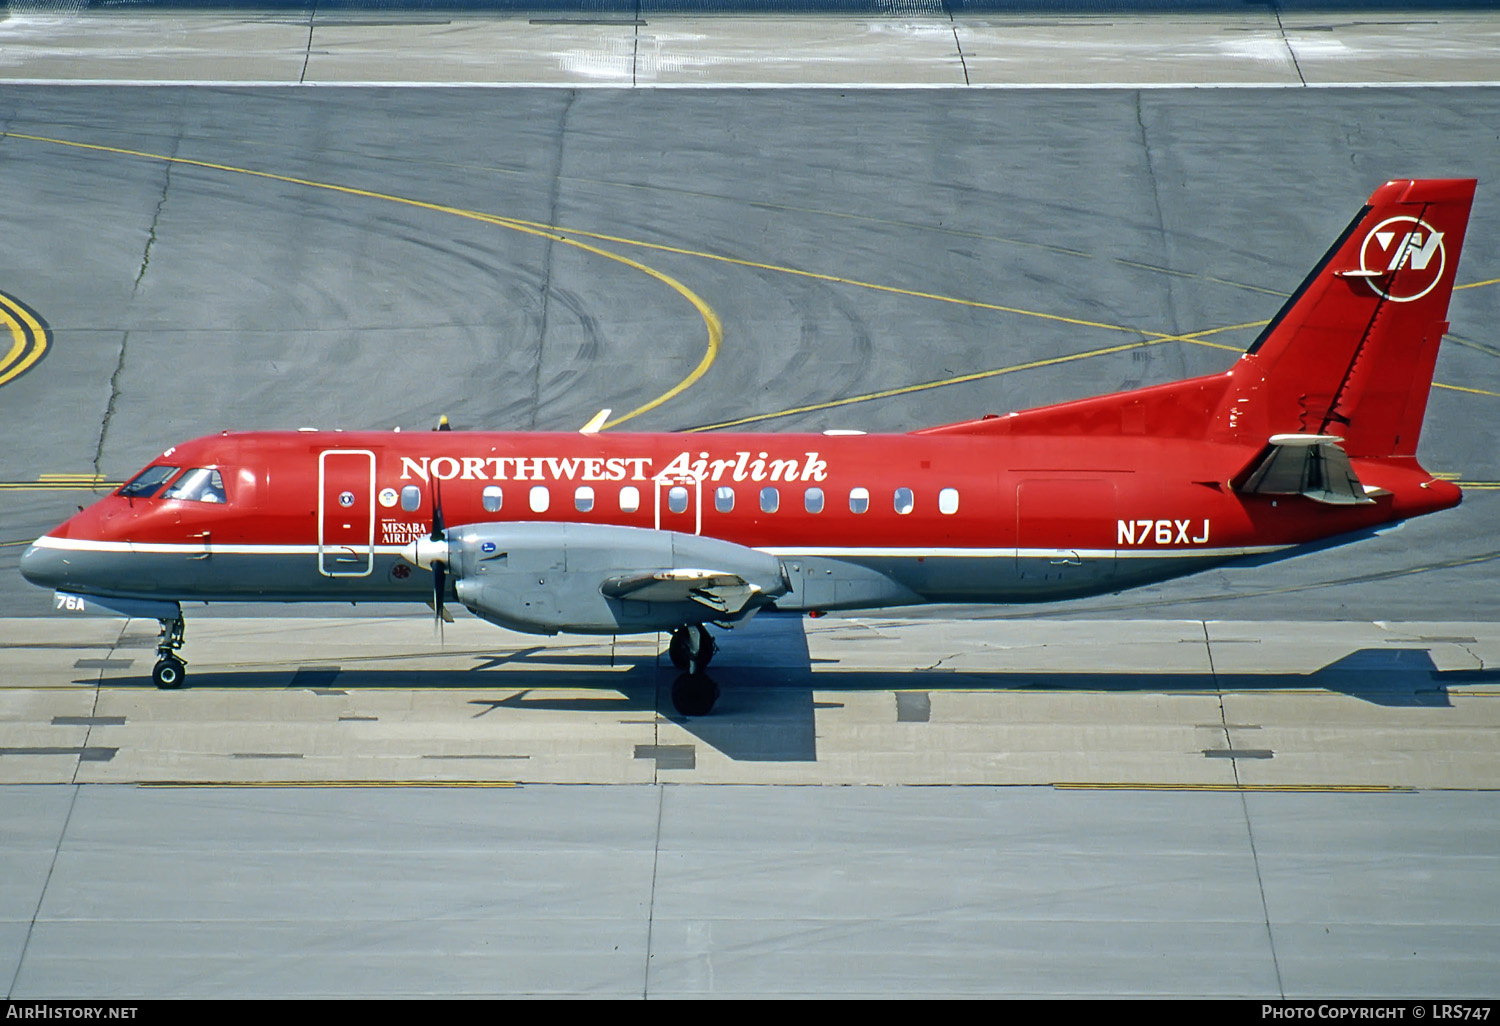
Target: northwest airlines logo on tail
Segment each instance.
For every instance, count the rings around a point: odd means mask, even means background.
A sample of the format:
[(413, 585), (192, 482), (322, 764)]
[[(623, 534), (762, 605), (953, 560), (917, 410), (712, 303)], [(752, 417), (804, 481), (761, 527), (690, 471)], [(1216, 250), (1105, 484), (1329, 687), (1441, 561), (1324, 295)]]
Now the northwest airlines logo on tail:
[(1403, 215), (1386, 219), (1372, 229), (1365, 238), (1360, 253), (1362, 275), (1374, 292), (1394, 302), (1410, 302), (1428, 294), (1442, 278), (1445, 265), (1444, 235), (1416, 217)]

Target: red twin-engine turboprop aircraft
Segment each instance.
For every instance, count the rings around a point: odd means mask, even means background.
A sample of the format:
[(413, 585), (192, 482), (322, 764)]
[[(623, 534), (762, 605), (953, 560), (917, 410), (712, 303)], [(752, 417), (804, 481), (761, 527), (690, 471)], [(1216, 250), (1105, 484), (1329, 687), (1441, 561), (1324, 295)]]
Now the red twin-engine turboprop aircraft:
[(682, 670), (672, 696), (684, 714), (707, 713), (718, 689), (702, 672), (715, 650), (704, 624), (735, 625), (763, 610), (814, 611), (936, 602), (1034, 602), (1114, 591), (1198, 571), (1247, 555), (1279, 552), (1455, 506), (1461, 490), (1422, 469), (1415, 454), (1475, 184), (1473, 180), (1400, 180), (1383, 184), (1247, 352), (1226, 373), (899, 435), (499, 433), (291, 432), (224, 433), (170, 448), (123, 487), (36, 541), (20, 560), (27, 579), (57, 589), (58, 609), (103, 608), (162, 621), (156, 685), (175, 688), (184, 680), (182, 601), (431, 600), (439, 616), (449, 595), (486, 621), (534, 634), (671, 631), (670, 657)]

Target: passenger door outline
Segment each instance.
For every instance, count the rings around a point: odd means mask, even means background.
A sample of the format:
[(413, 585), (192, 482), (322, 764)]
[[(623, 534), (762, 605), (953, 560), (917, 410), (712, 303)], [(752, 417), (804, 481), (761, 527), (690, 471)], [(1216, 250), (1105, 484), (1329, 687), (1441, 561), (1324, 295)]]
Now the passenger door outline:
[(319, 572), (325, 577), (365, 577), (373, 572), (375, 524), (375, 454), (369, 450), (324, 450), (319, 457), (318, 561)]

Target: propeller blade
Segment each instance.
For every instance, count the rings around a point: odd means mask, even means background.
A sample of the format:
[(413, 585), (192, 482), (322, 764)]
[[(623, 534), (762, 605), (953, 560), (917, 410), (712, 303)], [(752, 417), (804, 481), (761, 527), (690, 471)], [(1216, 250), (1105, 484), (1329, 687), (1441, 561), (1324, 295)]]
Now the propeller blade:
[(434, 560), (431, 565), (434, 589), (433, 602), (435, 614), (435, 623), (440, 624), (445, 621), (444, 601), (446, 582), (446, 566), (444, 562)]
[(441, 490), (439, 480), (433, 479), (433, 495), (432, 540), (440, 541), (445, 539), (445, 522), (442, 511)]

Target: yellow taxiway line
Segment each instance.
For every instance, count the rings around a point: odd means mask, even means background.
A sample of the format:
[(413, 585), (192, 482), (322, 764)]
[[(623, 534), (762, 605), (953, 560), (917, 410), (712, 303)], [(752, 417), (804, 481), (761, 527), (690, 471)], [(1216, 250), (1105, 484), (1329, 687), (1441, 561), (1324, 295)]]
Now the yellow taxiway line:
[(449, 781), (435, 780), (401, 779), (397, 780), (352, 780), (330, 781), (306, 780), (251, 781), (215, 780), (179, 781), (138, 781), (135, 786), (149, 788), (516, 788), (522, 786), (518, 780), (453, 780)]
[(1500, 397), (1500, 392), (1470, 387), (1451, 385), (1438, 382), (1434, 382), (1432, 387), (1455, 391), (1493, 397)]
[[(1016, 364), (994, 369), (887, 389), (820, 403), (792, 408), (684, 429), (689, 432), (701, 432), (745, 425), (797, 414), (841, 407), (868, 401), (1002, 376), (1021, 371), (1059, 365), (1105, 355), (1135, 350), (1169, 342), (1200, 342), (1203, 336), (1228, 331), (1260, 326), (1264, 321), (1227, 326), (1176, 336), (1166, 336)], [(1201, 344), (1237, 351), (1236, 347), (1203, 342)]]
[(43, 475), (35, 482), (17, 481), (0, 481), (0, 491), (113, 491), (124, 483), (119, 481), (109, 481), (90, 475)]
[(363, 189), (247, 168), (124, 148), (12, 132), (0, 133), (6, 137), (249, 176), (369, 199), (384, 201), (491, 224), (586, 251), (641, 272), (667, 285), (690, 302), (703, 319), (708, 337), (707, 351), (691, 373), (667, 392), (606, 424), (613, 426), (660, 406), (699, 380), (715, 360), (722, 342), (723, 329), (718, 316), (704, 300), (677, 279), (630, 258), (570, 237), (559, 229), (481, 212)]
[[(1181, 342), (1237, 352), (1238, 348), (1204, 340), (1204, 336), (1218, 332), (1260, 326), (1263, 321), (1174, 335), (1127, 326), (922, 291), (670, 245), (513, 218), (364, 189), (230, 165), (129, 149), (8, 131), (6, 137), (244, 175), (370, 199), (374, 199), (483, 222), (571, 246), (621, 264), (662, 282), (689, 301), (703, 320), (708, 338), (704, 354), (691, 372), (666, 392), (603, 425), (612, 428), (667, 403), (702, 378), (718, 357), (723, 341), (723, 324), (710, 305), (680, 281), (652, 267), (582, 240), (594, 240), (861, 288), (1101, 330), (1125, 332), (1144, 336), (1135, 343), (929, 382), (695, 428), (700, 431), (733, 426), (971, 381), (1167, 342)], [(1486, 390), (1434, 383), (1436, 387), (1489, 396), (1500, 395)], [(1119, 262), (1164, 273), (1183, 273), (1118, 258)], [(1464, 289), (1500, 283), (1498, 278), (1454, 287)], [(10, 378), (0, 369), (0, 385)]]
[(1415, 791), (1414, 787), (1389, 785), (1247, 784), (1142, 783), (1126, 783), (1055, 782), (1051, 786), (1056, 790), (1113, 790), (1227, 792), (1278, 793), (1408, 793)]

